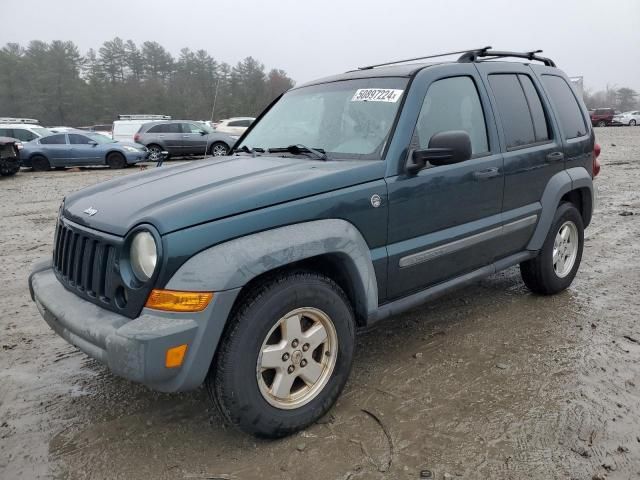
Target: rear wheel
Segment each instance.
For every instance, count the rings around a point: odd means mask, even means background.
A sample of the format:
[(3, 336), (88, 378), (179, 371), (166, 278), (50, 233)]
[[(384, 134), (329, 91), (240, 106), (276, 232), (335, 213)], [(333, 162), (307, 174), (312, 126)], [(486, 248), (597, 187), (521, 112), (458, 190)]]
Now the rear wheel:
[(263, 437), (281, 437), (306, 427), (326, 413), (336, 400), (345, 384), (351, 368), (354, 348), (354, 319), (351, 307), (344, 293), (334, 281), (319, 274), (301, 272), (275, 278), (249, 294), (231, 321), (206, 382), (208, 390), (227, 421), (247, 432)]
[(108, 155), (106, 161), (108, 166), (113, 169), (120, 169), (126, 167), (126, 160), (123, 155), (119, 153), (113, 152)]
[(606, 127), (607, 125), (607, 123), (603, 120), (600, 121), (596, 123), (598, 124), (595, 126), (602, 127)]
[(631, 121), (630, 119), (629, 126), (636, 126), (636, 121), (637, 120), (633, 119)]
[(37, 155), (33, 157), (32, 156), (31, 161), (32, 169), (35, 171), (50, 171), (51, 167), (50, 163), (47, 158), (41, 155)]
[(210, 154), (213, 156), (225, 156), (228, 154), (229, 148), (225, 143), (221, 142), (217, 142), (213, 143), (210, 149)]
[(562, 203), (556, 212), (552, 226), (543, 245), (542, 249), (537, 257), (520, 264), (521, 275), (528, 288), (534, 292), (547, 295), (557, 293), (567, 288), (572, 282), (578, 270), (581, 260), (584, 243), (584, 229), (581, 215), (572, 203)]

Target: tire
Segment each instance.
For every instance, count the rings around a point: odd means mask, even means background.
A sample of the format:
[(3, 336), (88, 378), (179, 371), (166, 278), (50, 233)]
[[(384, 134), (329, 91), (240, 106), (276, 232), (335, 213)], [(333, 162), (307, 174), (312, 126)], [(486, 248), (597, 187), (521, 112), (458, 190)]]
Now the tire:
[(126, 160), (123, 155), (119, 153), (114, 152), (107, 155), (106, 162), (109, 167), (113, 169), (121, 169), (126, 167)]
[(148, 160), (154, 162), (155, 162), (159, 161), (162, 155), (162, 151), (165, 151), (160, 146), (155, 144), (147, 145), (147, 149), (149, 150), (149, 155)]
[[(228, 423), (259, 437), (279, 438), (300, 430), (317, 420), (331, 408), (342, 390), (350, 373), (354, 350), (354, 315), (350, 304), (341, 288), (329, 278), (315, 273), (299, 272), (273, 278), (249, 293), (231, 320), (205, 383), (214, 402)], [(304, 336), (323, 330), (327, 337), (320, 343)], [(283, 396), (277, 396), (276, 381), (279, 376), (281, 381)], [(264, 353), (268, 348), (275, 349), (269, 359)], [(336, 341), (337, 357), (333, 354)], [(272, 364), (277, 365), (273, 368), (264, 367)], [(290, 326), (286, 331), (281, 325)], [(296, 334), (295, 324), (300, 327)], [(304, 325), (313, 325), (306, 330)]]
[(216, 142), (211, 145), (209, 152), (211, 156), (225, 156), (228, 154), (229, 150), (229, 146), (222, 142)]
[(51, 170), (51, 165), (47, 158), (41, 155), (36, 155), (31, 158), (32, 171), (47, 171)]
[(606, 127), (607, 125), (606, 121), (602, 120), (600, 121), (598, 121), (596, 126), (601, 127)]
[(636, 126), (636, 121), (637, 120), (633, 119), (631, 121), (630, 119), (629, 126)]
[[(532, 291), (539, 294), (548, 295), (557, 293), (569, 287), (578, 271), (582, 256), (584, 244), (584, 229), (582, 216), (572, 203), (562, 203), (557, 210), (551, 227), (540, 252), (537, 257), (520, 264), (521, 275), (526, 286)], [(563, 244), (565, 234), (569, 241)], [(558, 252), (554, 258), (554, 251)]]

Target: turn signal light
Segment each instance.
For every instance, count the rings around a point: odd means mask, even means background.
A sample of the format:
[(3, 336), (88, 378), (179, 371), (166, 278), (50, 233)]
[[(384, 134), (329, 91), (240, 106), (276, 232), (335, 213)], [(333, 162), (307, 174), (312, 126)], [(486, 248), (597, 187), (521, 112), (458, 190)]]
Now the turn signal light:
[(205, 309), (208, 305), (213, 297), (213, 292), (190, 292), (167, 290), (153, 289), (146, 302), (145, 307), (158, 310), (174, 312), (199, 312)]
[(187, 350), (187, 344), (184, 344), (167, 349), (165, 359), (165, 364), (166, 368), (176, 368), (181, 366), (184, 360), (185, 355)]

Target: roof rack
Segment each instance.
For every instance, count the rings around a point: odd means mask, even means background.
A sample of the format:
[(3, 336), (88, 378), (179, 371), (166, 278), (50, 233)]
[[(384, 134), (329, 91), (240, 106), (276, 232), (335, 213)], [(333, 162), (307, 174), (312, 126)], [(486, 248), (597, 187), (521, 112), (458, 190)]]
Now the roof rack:
[(542, 50), (538, 50), (527, 52), (516, 52), (491, 50), (492, 47), (484, 47), (486, 48), (465, 52), (458, 60), (458, 62), (462, 63), (479, 61), (479, 59), (490, 60), (500, 58), (506, 58), (510, 57), (517, 58), (522, 58), (530, 60), (541, 61), (545, 66), (555, 67), (556, 65), (552, 59), (536, 55), (543, 52)]
[(0, 123), (7, 124), (39, 124), (39, 121), (36, 119), (24, 118), (4, 117), (0, 117)]
[(414, 61), (446, 56), (458, 54), (462, 54), (467, 53), (471, 51), (481, 51), (493, 48), (489, 46), (484, 48), (469, 50), (470, 49), (444, 53), (406, 59), (388, 62), (372, 65), (357, 68), (361, 70), (371, 69), (379, 67)]
[(118, 120), (170, 120), (173, 118), (168, 115), (160, 115), (138, 114), (131, 115), (118, 115)]
[(508, 57), (521, 58), (539, 61), (548, 66), (555, 67), (555, 63), (549, 58), (539, 56), (536, 54), (542, 53), (542, 49), (529, 52), (516, 52), (491, 50), (492, 46), (487, 46), (479, 49), (470, 49), (443, 53), (388, 62), (361, 67), (357, 70), (363, 70), (409, 62), (434, 58), (458, 54), (462, 54), (457, 61), (461, 63), (474, 62), (480, 59), (488, 60)]

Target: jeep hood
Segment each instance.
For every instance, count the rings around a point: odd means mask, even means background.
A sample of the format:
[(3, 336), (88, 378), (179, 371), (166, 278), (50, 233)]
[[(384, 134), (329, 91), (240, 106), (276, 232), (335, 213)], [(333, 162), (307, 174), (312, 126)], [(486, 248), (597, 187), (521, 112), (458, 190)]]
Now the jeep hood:
[(65, 200), (64, 216), (79, 224), (108, 233), (123, 236), (133, 227), (142, 223), (151, 223), (163, 234), (237, 214), (382, 178), (385, 164), (381, 161), (319, 161), (298, 158), (262, 156), (253, 158), (249, 156), (233, 156), (220, 159), (200, 160), (174, 166), (165, 166), (107, 181), (68, 195)]

